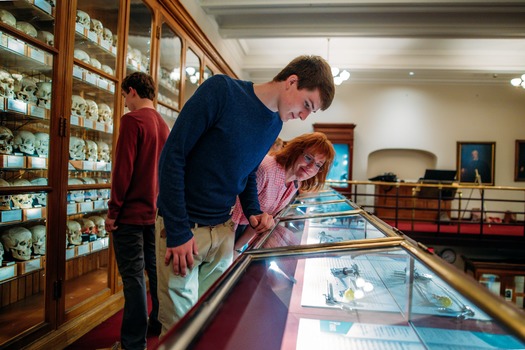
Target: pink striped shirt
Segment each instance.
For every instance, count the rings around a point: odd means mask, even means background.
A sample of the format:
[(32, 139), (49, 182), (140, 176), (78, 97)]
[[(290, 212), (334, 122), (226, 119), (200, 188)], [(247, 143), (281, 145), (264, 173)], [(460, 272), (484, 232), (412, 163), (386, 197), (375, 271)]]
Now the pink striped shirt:
[[(285, 170), (281, 165), (277, 163), (274, 157), (266, 155), (257, 170), (257, 184), (260, 207), (262, 211), (274, 216), (288, 204), (299, 188), (299, 183), (292, 182), (286, 187), (286, 177)], [(239, 199), (238, 197), (232, 215), (233, 222), (239, 225), (245, 225), (249, 223), (243, 212)]]

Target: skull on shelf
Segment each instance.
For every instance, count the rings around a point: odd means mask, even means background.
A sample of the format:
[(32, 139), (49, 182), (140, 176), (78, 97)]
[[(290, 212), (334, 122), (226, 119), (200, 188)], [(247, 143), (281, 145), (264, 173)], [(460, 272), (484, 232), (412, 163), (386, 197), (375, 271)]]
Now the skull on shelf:
[(37, 85), (37, 81), (33, 78), (25, 76), (23, 76), (19, 83), (15, 85), (15, 97), (20, 100), (26, 103), (30, 102), (35, 103), (37, 102), (37, 98), (36, 93), (38, 89)]
[(16, 27), (16, 18), (9, 12), (3, 9), (0, 9), (0, 21), (12, 27)]
[(110, 45), (110, 47), (113, 43), (113, 33), (108, 28), (104, 28), (103, 31), (103, 39), (109, 43)]
[(35, 138), (35, 150), (39, 157), (46, 157), (48, 156), (49, 144), (49, 134), (44, 132), (38, 132), (34, 134)]
[(89, 15), (85, 12), (81, 10), (77, 10), (76, 15), (76, 22), (84, 26), (85, 28), (90, 29), (90, 24), (91, 20)]
[(54, 46), (54, 36), (51, 32), (45, 31), (38, 31), (37, 36), (38, 39), (50, 46)]
[(32, 245), (33, 251), (35, 255), (45, 255), (46, 249), (46, 227), (43, 225), (36, 225), (34, 226), (29, 228), (32, 234)]
[(4, 232), (0, 237), (3, 244), (6, 252), (10, 252), (15, 259), (22, 260), (30, 260), (31, 256), (32, 236), (31, 232), (27, 229), (18, 225), (17, 227), (13, 227)]
[[(108, 189), (98, 189), (97, 192), (97, 197), (100, 199), (109, 199), (110, 194), (110, 190)], [(96, 183), (108, 183), (108, 179), (102, 178), (95, 178)]]
[(32, 132), (25, 130), (19, 130), (15, 135), (13, 140), (14, 144), (14, 149), (19, 151), (27, 155), (34, 155), (35, 151), (35, 136)]
[(86, 160), (91, 161), (98, 161), (98, 147), (97, 143), (91, 140), (85, 140), (87, 150), (86, 153)]
[[(11, 208), (11, 195), (0, 195), (0, 210), (10, 210)], [(11, 185), (7, 181), (1, 178), (0, 179), (0, 187), (8, 187)]]
[(90, 99), (85, 99), (86, 105), (87, 105), (86, 114), (87, 119), (97, 121), (99, 116), (98, 115), (98, 106), (95, 101), (94, 101)]
[(21, 21), (17, 21), (16, 26), (17, 29), (34, 38), (38, 37), (37, 36), (37, 31), (34, 26), (27, 22)]
[(102, 22), (99, 20), (91, 18), (90, 23), (90, 31), (94, 32), (100, 39), (103, 39), (103, 32), (104, 28)]
[[(94, 201), (98, 199), (97, 192), (97, 190), (95, 189), (87, 189), (85, 192), (85, 199), (88, 199)], [(96, 184), (96, 181), (93, 179), (88, 177), (84, 177), (79, 179), (85, 184)]]
[(37, 103), (36, 101), (37, 106), (45, 107), (45, 108), (49, 109), (51, 100), (52, 86), (51, 82), (37, 82), (37, 90), (35, 95), (37, 99)]
[[(32, 208), (33, 200), (33, 194), (31, 193), (25, 193), (21, 194), (15, 194), (11, 196), (13, 207), (16, 208), (25, 209)], [(25, 179), (18, 179), (11, 182), (11, 186), (32, 186), (31, 182)]]
[(77, 116), (84, 116), (86, 115), (87, 105), (85, 99), (78, 95), (73, 95), (72, 97), (71, 114)]
[(14, 91), (14, 84), (15, 80), (14, 79), (9, 72), (0, 69), (0, 96), (6, 97), (8, 98), (12, 98), (15, 96)]
[(88, 53), (84, 51), (79, 49), (75, 49), (74, 52), (74, 57), (86, 63), (90, 64), (91, 59), (90, 58), (89, 54), (86, 54)]
[(73, 160), (83, 160), (85, 159), (86, 149), (86, 145), (84, 140), (80, 138), (71, 135), (70, 140), (69, 147), (69, 151), (70, 159)]
[(11, 130), (8, 128), (4, 126), (0, 126), (0, 154), (12, 154), (13, 152), (13, 144), (14, 136)]
[(103, 123), (107, 125), (112, 125), (113, 123), (113, 113), (112, 109), (108, 105), (104, 103), (100, 103), (99, 105), (98, 103), (98, 113), (99, 117), (98, 121)]
[(110, 162), (110, 150), (109, 146), (106, 142), (102, 141), (96, 141), (98, 149), (98, 159), (99, 161)]
[(81, 232), (84, 234), (96, 234), (96, 227), (93, 221), (89, 219), (85, 218), (82, 218), (78, 220), (81, 225)]
[(94, 68), (101, 69), (101, 65), (100, 61), (95, 58), (91, 58), (90, 61), (90, 63)]
[(81, 224), (76, 221), (72, 220), (68, 220), (67, 223), (67, 240), (69, 244), (76, 245), (81, 245), (82, 243), (82, 239)]
[[(46, 206), (47, 202), (47, 194), (45, 193), (34, 193), (33, 196), (33, 205), (34, 207), (41, 206)], [(37, 178), (30, 180), (30, 181), (33, 186), (47, 186), (48, 182), (46, 178), (39, 177), (41, 178)]]
[(114, 75), (114, 72), (112, 68), (107, 65), (102, 65), (101, 68), (101, 70), (110, 75)]
[(98, 216), (92, 216), (88, 218), (95, 224), (96, 232), (97, 236), (101, 238), (106, 237), (107, 233), (105, 229), (105, 221), (102, 217)]
[[(85, 191), (83, 190), (74, 190), (68, 192), (68, 202), (74, 202), (72, 201), (79, 203), (84, 202), (85, 198)], [(68, 181), (68, 185), (82, 185), (83, 183), (80, 179), (76, 178), (69, 178)]]

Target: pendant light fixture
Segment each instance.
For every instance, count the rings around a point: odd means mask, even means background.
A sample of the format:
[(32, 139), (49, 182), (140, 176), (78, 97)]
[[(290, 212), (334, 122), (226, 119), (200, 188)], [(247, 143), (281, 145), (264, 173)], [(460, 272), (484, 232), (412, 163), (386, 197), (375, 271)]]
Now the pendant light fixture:
[[(331, 69), (334, 80), (335, 85), (341, 85), (344, 81), (348, 80), (350, 76), (350, 72), (349, 72), (345, 69), (341, 70), (337, 67), (330, 65)], [(330, 64), (330, 39), (331, 38), (327, 38), (327, 62)]]

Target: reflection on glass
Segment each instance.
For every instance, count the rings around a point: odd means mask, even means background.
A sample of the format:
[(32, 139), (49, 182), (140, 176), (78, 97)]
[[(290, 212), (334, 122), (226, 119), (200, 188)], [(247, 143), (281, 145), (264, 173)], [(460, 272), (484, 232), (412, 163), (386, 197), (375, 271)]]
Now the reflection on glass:
[(131, 4), (129, 20), (130, 20), (128, 36), (127, 57), (127, 65), (126, 76), (135, 71), (139, 71), (149, 73), (150, 69), (151, 43), (151, 33), (152, 19), (151, 10), (140, 0), (132, 0)]
[[(334, 148), (336, 152), (335, 158), (326, 180), (344, 181), (348, 181), (349, 157), (349, 149), (348, 144), (333, 144)], [(340, 184), (330, 184), (334, 187), (346, 187), (346, 185)]]
[(288, 217), (301, 216), (310, 216), (318, 214), (342, 212), (359, 209), (347, 201), (342, 200), (338, 202), (328, 203), (315, 203), (295, 204), (285, 208), (283, 212), (280, 216), (284, 218)]
[(158, 104), (157, 109), (171, 129), (175, 121), (179, 107), (180, 88), (181, 78), (181, 56), (182, 52), (181, 45), (181, 40), (167, 24), (163, 22), (162, 29), (162, 33), (160, 43), (160, 67), (158, 75), (158, 97), (157, 95)]
[(184, 97), (184, 102), (186, 102), (193, 94), (197, 88), (199, 84), (200, 76), (200, 64), (201, 66), (200, 60), (196, 54), (189, 48), (186, 52), (185, 82)]
[(213, 71), (207, 66), (206, 65), (204, 70), (203, 77), (203, 81), (207, 80), (209, 78), (214, 75)]

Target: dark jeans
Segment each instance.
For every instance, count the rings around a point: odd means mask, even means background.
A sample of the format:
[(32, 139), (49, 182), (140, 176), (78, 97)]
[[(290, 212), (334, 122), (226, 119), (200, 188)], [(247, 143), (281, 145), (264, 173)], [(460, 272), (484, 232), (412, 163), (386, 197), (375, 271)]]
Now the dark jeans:
[(114, 249), (119, 272), (122, 278), (125, 302), (121, 330), (121, 343), (123, 348), (128, 350), (141, 349), (146, 349), (146, 337), (148, 325), (147, 294), (144, 269), (147, 271), (152, 302), (152, 310), (149, 316), (152, 321), (157, 322), (159, 304), (157, 296), (157, 281), (155, 247), (155, 225), (132, 225), (117, 223), (118, 229), (112, 233)]

